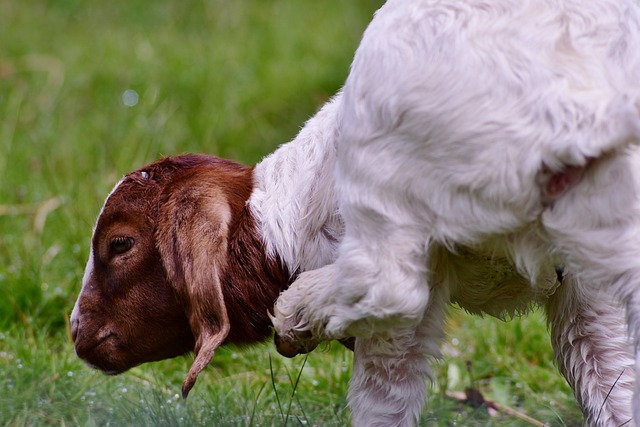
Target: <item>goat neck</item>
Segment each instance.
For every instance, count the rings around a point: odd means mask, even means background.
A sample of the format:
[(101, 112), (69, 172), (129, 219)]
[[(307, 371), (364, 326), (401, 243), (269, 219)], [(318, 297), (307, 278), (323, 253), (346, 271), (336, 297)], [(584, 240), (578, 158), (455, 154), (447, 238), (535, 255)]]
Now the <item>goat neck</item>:
[(343, 233), (343, 223), (338, 211), (334, 186), (334, 171), (336, 159), (335, 140), (338, 134), (341, 95), (337, 95), (309, 120), (294, 140), (282, 146), (254, 167), (254, 189), (249, 201), (251, 211), (256, 220), (259, 231), (265, 241), (267, 253), (271, 256), (279, 256), (290, 271), (294, 273), (319, 268), (333, 261), (338, 243)]

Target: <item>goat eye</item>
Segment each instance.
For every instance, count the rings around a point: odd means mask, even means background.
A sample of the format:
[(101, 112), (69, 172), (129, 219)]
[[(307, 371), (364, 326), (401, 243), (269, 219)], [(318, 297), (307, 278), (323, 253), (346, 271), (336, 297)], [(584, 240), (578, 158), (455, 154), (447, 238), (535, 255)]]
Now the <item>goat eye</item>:
[(128, 237), (119, 236), (112, 239), (110, 246), (113, 253), (117, 254), (121, 254), (130, 250), (133, 246), (134, 242), (134, 238)]

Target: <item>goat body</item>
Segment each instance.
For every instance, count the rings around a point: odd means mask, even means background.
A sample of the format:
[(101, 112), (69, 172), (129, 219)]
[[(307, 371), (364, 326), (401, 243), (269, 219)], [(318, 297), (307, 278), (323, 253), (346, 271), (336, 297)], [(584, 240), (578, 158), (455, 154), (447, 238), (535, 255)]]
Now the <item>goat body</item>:
[[(390, 0), (378, 11), (364, 35), (339, 101), (335, 175), (336, 198), (345, 229), (336, 261), (316, 270), (303, 273), (278, 299), (273, 322), (285, 354), (307, 351), (323, 340), (355, 336), (355, 362), (348, 396), (355, 425), (408, 426), (419, 417), (426, 393), (425, 378), (431, 376), (428, 357), (438, 357), (447, 303), (453, 301), (470, 311), (508, 318), (538, 304), (546, 309), (556, 361), (578, 399), (588, 425), (621, 425), (630, 421), (633, 406), (637, 423), (640, 418), (640, 395), (633, 402), (634, 354), (627, 330), (637, 340), (640, 335), (640, 151), (640, 7), (635, 1), (513, 0), (426, 1)], [(561, 284), (555, 279), (558, 267), (567, 272)]]

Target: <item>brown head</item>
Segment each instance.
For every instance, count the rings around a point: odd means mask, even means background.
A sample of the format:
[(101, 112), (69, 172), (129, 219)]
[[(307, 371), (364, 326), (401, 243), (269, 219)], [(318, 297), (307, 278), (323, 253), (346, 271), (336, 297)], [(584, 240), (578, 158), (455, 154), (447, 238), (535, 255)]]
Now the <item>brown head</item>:
[(270, 334), (269, 313), (278, 295), (289, 283), (288, 273), (279, 260), (268, 258), (247, 204), (252, 188), (252, 169), (211, 156), (183, 155), (163, 159), (126, 175), (109, 196), (96, 224), (81, 291), (71, 316), (72, 332), (77, 354), (91, 365), (109, 374), (117, 374), (139, 364), (173, 357), (194, 351), (194, 361), (183, 386), (183, 395), (187, 396), (199, 373), (211, 360), (216, 349), (223, 343), (230, 342), (241, 344), (259, 342)]

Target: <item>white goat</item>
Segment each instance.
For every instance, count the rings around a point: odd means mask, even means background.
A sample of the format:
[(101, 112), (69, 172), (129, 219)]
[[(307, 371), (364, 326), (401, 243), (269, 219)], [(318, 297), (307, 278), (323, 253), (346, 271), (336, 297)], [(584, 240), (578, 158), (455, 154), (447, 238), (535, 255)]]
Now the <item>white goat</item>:
[[(612, 426), (628, 423), (634, 410), (636, 424), (640, 419), (640, 396), (631, 399), (635, 376), (633, 346), (627, 338), (627, 323), (636, 343), (640, 332), (640, 152), (636, 146), (640, 139), (640, 4), (634, 0), (391, 0), (380, 9), (364, 35), (342, 93), (321, 114), (335, 113), (335, 129), (324, 129), (324, 135), (335, 135), (336, 161), (332, 180), (333, 159), (307, 175), (311, 182), (293, 183), (281, 176), (281, 168), (255, 171), (261, 182), (277, 181), (282, 186), (333, 187), (345, 228), (335, 262), (302, 274), (278, 299), (273, 320), (280, 348), (285, 354), (307, 351), (323, 340), (356, 336), (355, 365), (348, 395), (355, 425), (404, 426), (417, 421), (425, 399), (425, 378), (432, 375), (426, 359), (439, 356), (446, 305), (453, 301), (470, 311), (508, 318), (538, 304), (546, 309), (557, 365), (575, 392), (588, 425)], [(275, 220), (292, 189), (265, 184), (265, 191), (251, 196), (262, 231), (272, 253), (282, 255), (288, 266), (320, 266), (331, 258), (297, 241), (309, 236), (295, 231), (322, 228), (315, 215)], [(315, 167), (299, 156), (283, 158), (285, 169)], [(333, 201), (322, 198), (295, 202), (319, 207)], [(282, 233), (280, 223), (296, 224), (290, 233)], [(566, 272), (563, 282), (555, 279), (559, 266)]]

